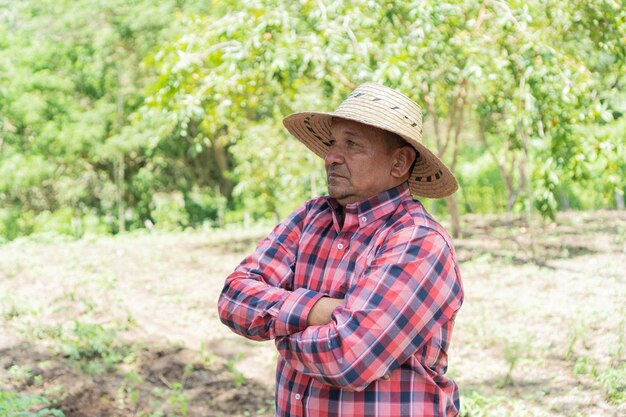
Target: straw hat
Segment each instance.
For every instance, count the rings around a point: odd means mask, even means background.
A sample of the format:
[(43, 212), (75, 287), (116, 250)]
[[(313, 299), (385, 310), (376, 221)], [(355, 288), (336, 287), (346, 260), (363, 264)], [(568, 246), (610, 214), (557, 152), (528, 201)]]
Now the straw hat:
[(439, 158), (421, 143), (422, 137), (422, 112), (420, 106), (403, 94), (390, 88), (372, 83), (366, 83), (357, 87), (333, 113), (323, 112), (303, 112), (295, 113), (284, 118), (283, 123), (290, 133), (296, 137), (318, 156), (324, 159), (328, 151), (331, 123), (333, 117), (355, 121), (389, 131), (399, 135), (418, 151), (417, 158), (409, 179), (409, 187), (412, 195), (433, 198), (447, 197), (458, 189), (458, 184), (453, 174)]

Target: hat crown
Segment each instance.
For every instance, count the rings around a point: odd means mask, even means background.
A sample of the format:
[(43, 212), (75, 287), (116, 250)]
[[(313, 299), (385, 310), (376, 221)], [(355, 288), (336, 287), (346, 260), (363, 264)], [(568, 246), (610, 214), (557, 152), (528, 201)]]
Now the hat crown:
[(419, 105), (402, 93), (388, 87), (373, 83), (366, 83), (357, 87), (339, 106), (336, 111), (331, 113), (311, 111), (295, 113), (286, 117), (283, 122), (288, 130), (318, 156), (325, 158), (331, 145), (328, 139), (331, 135), (332, 119), (341, 118), (372, 126), (398, 134), (417, 150), (418, 154), (408, 181), (410, 190), (413, 195), (434, 198), (445, 197), (455, 192), (458, 188), (458, 183), (449, 168), (429, 149), (422, 142), (422, 111)]
[(356, 119), (366, 124), (375, 126), (398, 134), (408, 139), (421, 141), (423, 123), (421, 107), (405, 95), (391, 88), (373, 83), (366, 83), (359, 86), (340, 104), (335, 113), (339, 117), (344, 116), (352, 120)]

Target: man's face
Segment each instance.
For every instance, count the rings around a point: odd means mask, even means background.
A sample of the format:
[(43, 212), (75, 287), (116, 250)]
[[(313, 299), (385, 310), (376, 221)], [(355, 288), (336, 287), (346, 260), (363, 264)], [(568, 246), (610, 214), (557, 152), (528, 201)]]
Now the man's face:
[(394, 161), (394, 153), (385, 135), (381, 130), (356, 122), (340, 119), (334, 119), (331, 129), (331, 145), (325, 159), (325, 166), (327, 174), (329, 195), (337, 200), (340, 205), (344, 206), (348, 204), (361, 201), (378, 194), (397, 185), (398, 179), (391, 174)]

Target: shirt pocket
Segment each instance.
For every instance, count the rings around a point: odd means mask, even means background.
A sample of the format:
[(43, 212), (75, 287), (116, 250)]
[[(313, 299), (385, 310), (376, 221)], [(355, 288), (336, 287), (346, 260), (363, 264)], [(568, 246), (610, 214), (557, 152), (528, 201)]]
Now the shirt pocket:
[(351, 258), (349, 263), (346, 267), (346, 279), (344, 285), (344, 294), (352, 287), (358, 285), (359, 281), (364, 277), (370, 264), (373, 260), (374, 256), (371, 254), (372, 250), (369, 249), (355, 254), (354, 258)]

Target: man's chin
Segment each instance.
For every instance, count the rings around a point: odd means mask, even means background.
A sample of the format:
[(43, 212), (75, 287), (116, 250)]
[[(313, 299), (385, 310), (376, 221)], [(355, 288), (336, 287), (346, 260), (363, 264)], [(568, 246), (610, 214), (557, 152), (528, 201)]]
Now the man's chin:
[(339, 187), (334, 187), (330, 185), (328, 187), (328, 195), (333, 198), (338, 199), (336, 198), (341, 198), (341, 196), (343, 193), (337, 188)]
[(328, 185), (328, 195), (333, 198), (337, 200), (341, 200), (346, 198), (350, 196), (350, 194), (347, 190), (340, 187), (332, 186)]

